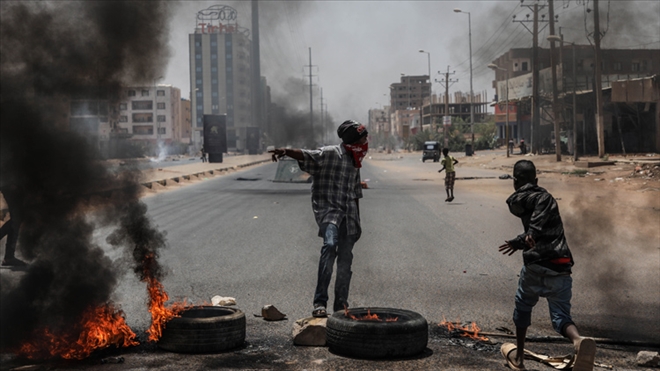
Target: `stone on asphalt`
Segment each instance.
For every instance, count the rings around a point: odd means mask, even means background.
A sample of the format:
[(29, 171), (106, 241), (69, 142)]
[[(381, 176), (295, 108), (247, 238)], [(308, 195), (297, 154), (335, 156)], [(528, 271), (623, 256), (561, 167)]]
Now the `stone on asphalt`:
[(277, 321), (285, 319), (286, 315), (286, 314), (281, 313), (275, 306), (271, 305), (267, 305), (262, 308), (262, 316), (265, 320), (272, 321)]
[(297, 320), (294, 324), (293, 331), (293, 341), (295, 345), (314, 346), (326, 346), (326, 328), (327, 318), (322, 318), (308, 317)]
[(636, 363), (638, 366), (647, 367), (653, 367), (660, 368), (660, 357), (658, 352), (646, 351), (641, 351), (637, 354)]
[(211, 299), (212, 306), (227, 306), (236, 305), (236, 301), (235, 298), (231, 297), (224, 297), (217, 295)]

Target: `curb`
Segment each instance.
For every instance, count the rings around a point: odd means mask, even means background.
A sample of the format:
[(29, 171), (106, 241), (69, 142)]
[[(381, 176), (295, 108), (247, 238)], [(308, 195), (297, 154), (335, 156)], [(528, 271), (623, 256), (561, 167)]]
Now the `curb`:
[(145, 187), (153, 190), (155, 183), (165, 187), (169, 185), (180, 184), (184, 180), (200, 179), (202, 177), (210, 175), (215, 176), (217, 171), (217, 173), (223, 173), (238, 169), (256, 165), (271, 161), (271, 159), (266, 159), (222, 168), (213, 169), (182, 175), (175, 176), (143, 182), (140, 184)]

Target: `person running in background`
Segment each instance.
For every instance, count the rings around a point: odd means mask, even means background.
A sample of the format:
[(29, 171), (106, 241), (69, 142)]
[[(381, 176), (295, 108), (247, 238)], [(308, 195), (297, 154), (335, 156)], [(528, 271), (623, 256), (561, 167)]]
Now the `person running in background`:
[(441, 161), (441, 164), (444, 166), (438, 171), (439, 173), (446, 169), (445, 185), (447, 196), (446, 202), (450, 202), (454, 200), (454, 196), (453, 192), (455, 180), (455, 172), (454, 165), (458, 163), (456, 159), (448, 154), (449, 152), (448, 148), (443, 148), (442, 152), (443, 152), (444, 157)]
[(593, 339), (580, 336), (570, 314), (572, 291), (572, 268), (574, 262), (564, 234), (564, 230), (557, 203), (551, 193), (537, 185), (536, 169), (534, 163), (528, 160), (520, 160), (514, 165), (513, 176), (515, 191), (506, 201), (512, 214), (521, 219), (524, 229), (523, 233), (499, 246), (499, 251), (510, 256), (518, 250), (522, 251), (524, 265), (519, 275), (518, 287), (515, 296), (515, 306), (513, 318), (516, 329), (516, 344), (506, 343), (502, 345), (501, 352), (512, 370), (524, 370), (524, 348), (527, 329), (531, 324), (531, 314), (540, 297), (547, 298), (552, 324), (555, 331), (572, 341), (575, 349), (575, 355), (573, 359), (573, 371), (592, 371), (596, 349), (596, 345)]

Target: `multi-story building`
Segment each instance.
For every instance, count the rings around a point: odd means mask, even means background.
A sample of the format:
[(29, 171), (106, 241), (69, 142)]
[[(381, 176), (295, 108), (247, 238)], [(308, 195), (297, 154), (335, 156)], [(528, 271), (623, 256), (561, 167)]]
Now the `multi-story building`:
[(169, 85), (130, 87), (124, 90), (119, 104), (118, 119), (115, 131), (119, 133), (131, 134), (131, 140), (169, 143), (182, 141), (180, 128), (184, 127), (181, 121), (181, 94), (180, 89)]
[(401, 75), (401, 81), (390, 85), (390, 113), (393, 113), (398, 110), (405, 110), (410, 108), (419, 109), (423, 104), (424, 99), (428, 99), (431, 93), (431, 83), (428, 75), (413, 76)]
[(419, 123), (419, 109), (405, 109), (403, 110), (397, 110), (390, 114), (391, 125), (392, 127), (392, 131), (397, 138), (405, 139), (417, 132)]
[(236, 10), (230, 7), (218, 5), (198, 12), (194, 33), (189, 34), (190, 73), (193, 132), (193, 146), (197, 149), (203, 145), (203, 114), (226, 114), (227, 144), (229, 151), (245, 151), (248, 132), (253, 132), (254, 128), (252, 113), (253, 101), (251, 78), (251, 43), (248, 30), (238, 26)]
[(192, 138), (192, 122), (191, 101), (182, 97), (181, 101), (180, 114), (180, 125), (175, 128), (175, 136), (179, 137), (181, 142), (189, 144)]

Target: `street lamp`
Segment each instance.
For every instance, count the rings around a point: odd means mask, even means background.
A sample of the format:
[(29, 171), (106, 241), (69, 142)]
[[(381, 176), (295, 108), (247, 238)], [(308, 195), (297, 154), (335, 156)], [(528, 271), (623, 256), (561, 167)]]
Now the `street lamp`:
[(500, 67), (492, 63), (488, 65), (488, 68), (495, 70), (499, 70), (506, 71), (506, 113), (505, 134), (505, 140), (507, 157), (509, 157), (509, 73), (508, 69)]
[(474, 97), (473, 90), (473, 75), (472, 60), (471, 37), (471, 17), (470, 12), (466, 12), (456, 7), (453, 11), (457, 13), (463, 13), (468, 15), (469, 35), (469, 43), (470, 65), (470, 102), (471, 132), (471, 136), (472, 150), (474, 150), (474, 112), (473, 101)]
[[(576, 46), (575, 42), (569, 42), (572, 46), (572, 69), (573, 91), (573, 113), (572, 117), (573, 123), (573, 157), (574, 161), (578, 161), (577, 148), (577, 126), (576, 113), (577, 109), (576, 102), (576, 63), (575, 50)], [(550, 35), (546, 37), (548, 41), (558, 41), (562, 43), (562, 47), (564, 40), (560, 36), (554, 35)], [(583, 155), (585, 152), (585, 134), (584, 119), (583, 122)]]
[[(432, 131), (433, 129), (432, 125), (433, 123), (433, 119), (431, 113), (432, 113), (431, 109), (432, 105), (432, 84), (431, 73), (430, 56), (430, 52), (427, 52), (421, 49), (418, 51), (421, 53), (426, 53), (428, 58), (428, 73), (430, 86), (429, 97), (429, 117), (430, 127)], [(420, 129), (423, 128), (422, 113), (423, 115), (423, 100), (422, 98), (422, 103), (420, 107)]]

